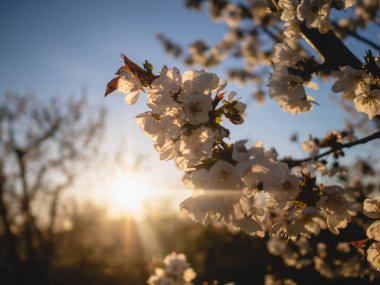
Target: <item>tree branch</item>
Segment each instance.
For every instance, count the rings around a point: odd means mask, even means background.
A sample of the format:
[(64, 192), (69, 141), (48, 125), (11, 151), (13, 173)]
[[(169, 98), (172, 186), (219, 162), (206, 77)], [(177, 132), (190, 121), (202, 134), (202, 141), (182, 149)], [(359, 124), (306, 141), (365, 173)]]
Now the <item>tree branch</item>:
[(303, 24), (301, 27), (301, 34), (311, 47), (317, 51), (324, 60), (323, 65), (327, 68), (334, 70), (339, 70), (339, 67), (348, 65), (356, 69), (361, 69), (362, 63), (344, 44), (334, 33), (332, 30), (331, 30), (324, 34), (322, 34), (316, 29), (309, 29)]
[(380, 52), (380, 45), (379, 45), (373, 41), (361, 35), (355, 30), (353, 30), (339, 26), (339, 24), (335, 22), (333, 22), (334, 28), (335, 29), (344, 33), (346, 33), (356, 39), (364, 43)]
[(8, 213), (5, 200), (4, 201), (5, 186), (6, 182), (6, 178), (3, 171), (3, 165), (0, 160), (0, 218), (2, 223), (5, 236), (5, 248), (1, 248), (7, 252), (7, 257), (9, 258), (9, 262), (13, 265), (17, 265), (19, 260), (16, 252), (17, 248), (17, 237), (13, 234), (9, 220)]
[(39, 146), (45, 141), (56, 134), (59, 130), (61, 123), (61, 117), (57, 117), (56, 119), (46, 131), (33, 141), (26, 147), (26, 152), (35, 148)]
[(357, 145), (366, 143), (373, 140), (378, 139), (380, 139), (380, 131), (379, 131), (368, 136), (349, 143), (341, 144), (335, 147), (334, 147), (327, 151), (323, 152), (317, 156), (304, 158), (302, 159), (295, 160), (291, 159), (287, 159), (281, 160), (284, 162), (288, 164), (289, 168), (290, 168), (301, 165), (304, 161), (305, 162), (313, 160), (317, 160), (323, 157), (342, 149), (346, 148), (350, 148)]
[[(334, 33), (332, 30), (331, 30), (326, 33), (322, 34), (316, 29), (311, 29), (307, 28), (303, 23), (300, 27), (302, 36), (306, 41), (320, 56), (324, 61), (323, 65), (326, 69), (339, 70), (339, 67), (348, 65), (356, 69), (361, 69), (362, 63), (344, 44)], [(281, 9), (278, 5), (278, 0), (269, 0), (280, 13)]]

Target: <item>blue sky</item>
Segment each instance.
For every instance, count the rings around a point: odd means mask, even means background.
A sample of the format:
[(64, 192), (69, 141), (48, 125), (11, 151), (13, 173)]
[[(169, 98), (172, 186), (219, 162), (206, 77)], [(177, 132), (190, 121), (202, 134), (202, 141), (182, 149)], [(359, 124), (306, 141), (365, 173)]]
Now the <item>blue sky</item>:
[[(154, 65), (157, 73), (163, 65), (178, 66), (183, 72), (186, 68), (180, 63), (164, 53), (161, 45), (155, 38), (156, 33), (163, 32), (169, 37), (183, 44), (188, 44), (199, 38), (206, 39), (210, 42), (216, 42), (223, 34), (226, 29), (225, 24), (212, 24), (205, 11), (199, 13), (185, 9), (181, 0), (150, 1), (104, 0), (67, 0), (63, 1), (41, 0), (28, 1), (12, 0), (2, 0), (0, 4), (0, 97), (5, 91), (34, 92), (43, 100), (51, 96), (78, 96), (82, 89), (86, 87), (90, 100), (95, 104), (106, 106), (110, 114), (108, 121), (109, 130), (108, 143), (112, 144), (121, 137), (125, 137), (134, 149), (153, 154), (153, 148), (149, 140), (140, 132), (133, 119), (135, 115), (145, 111), (143, 98), (135, 107), (124, 105), (122, 95), (115, 94), (103, 99), (105, 85), (112, 78), (114, 73), (122, 63), (118, 55), (122, 52), (136, 62), (141, 64), (146, 58)], [(295, 116), (282, 112), (277, 103), (270, 101), (262, 107), (249, 100), (251, 89), (239, 87), (231, 83), (227, 90), (237, 90), (241, 98), (249, 103), (246, 123), (243, 127), (233, 128), (232, 139), (246, 138), (263, 141), (267, 147), (275, 146), (282, 154), (293, 154), (299, 157), (306, 155), (297, 147), (288, 142), (289, 135), (296, 131), (304, 140), (309, 132), (321, 136), (331, 129), (340, 129), (344, 127), (343, 113), (339, 109), (338, 105), (331, 103), (329, 85), (322, 86), (315, 98), (320, 104), (312, 113)], [(223, 70), (232, 62), (227, 62), (225, 66), (210, 71), (217, 71), (223, 78)], [(361, 53), (365, 49), (356, 47), (356, 43), (351, 41), (356, 53)]]

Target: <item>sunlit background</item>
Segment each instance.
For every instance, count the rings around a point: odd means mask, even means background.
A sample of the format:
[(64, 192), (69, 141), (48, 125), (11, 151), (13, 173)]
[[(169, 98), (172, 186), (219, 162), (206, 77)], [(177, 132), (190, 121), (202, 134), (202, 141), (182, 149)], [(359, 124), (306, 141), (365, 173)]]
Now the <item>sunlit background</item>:
[[(172, 250), (192, 252), (196, 264), (207, 264), (210, 277), (230, 277), (216, 257), (219, 249), (213, 248), (212, 241), (220, 238), (221, 245), (237, 239), (241, 241), (239, 248), (223, 249), (248, 257), (249, 251), (257, 250), (262, 244), (249, 244), (245, 236), (221, 235), (222, 229), (209, 229), (205, 232), (201, 226), (184, 219), (179, 210), (180, 201), (191, 194), (181, 185), (181, 172), (175, 168), (174, 163), (160, 161), (149, 139), (142, 134), (134, 120), (134, 116), (144, 111), (145, 98), (141, 97), (136, 106), (131, 107), (124, 104), (123, 95), (113, 94), (107, 98), (103, 97), (106, 84), (121, 64), (119, 54), (124, 53), (138, 64), (147, 59), (152, 63), (156, 74), (164, 65), (178, 67), (182, 72), (188, 68), (165, 53), (161, 45), (156, 38), (156, 33), (163, 32), (181, 44), (186, 45), (199, 38), (207, 39), (211, 43), (215, 43), (227, 29), (224, 24), (211, 25), (207, 14), (186, 10), (182, 1), (114, 0), (70, 0), (60, 1), (42, 0), (26, 1), (0, 1), (0, 97), (9, 92), (32, 94), (44, 103), (53, 96), (67, 98), (85, 93), (91, 105), (107, 107), (108, 112), (104, 145), (104, 150), (111, 159), (107, 163), (97, 162), (96, 166), (83, 174), (73, 188), (64, 193), (64, 202), (61, 211), (71, 216), (61, 221), (62, 227), (67, 231), (75, 230), (63, 240), (60, 249), (62, 258), (57, 262), (56, 273), (65, 282), (55, 284), (80, 284), (81, 279), (94, 284), (144, 284), (137, 280), (145, 280), (149, 267), (148, 259), (159, 258)], [(246, 138), (252, 141), (263, 141), (266, 147), (275, 147), (281, 155), (306, 156), (301, 147), (289, 142), (290, 135), (295, 132), (304, 140), (310, 130), (315, 135), (323, 135), (331, 129), (340, 129), (344, 127), (345, 115), (338, 105), (331, 102), (330, 82), (325, 82), (316, 97), (321, 106), (309, 114), (296, 116), (282, 112), (277, 103), (269, 101), (263, 106), (256, 104), (251, 98), (252, 86), (242, 87), (230, 82), (227, 90), (235, 90), (248, 105), (245, 127), (233, 128), (231, 140)], [(229, 59), (223, 66), (211, 70), (224, 77), (226, 67), (240, 64)], [(358, 150), (354, 150), (345, 160), (366, 152), (365, 146)], [(202, 252), (207, 246), (212, 254), (206, 258)], [(246, 267), (231, 257), (242, 272)], [(96, 273), (99, 260), (102, 274)], [(77, 274), (81, 267), (77, 264), (83, 264), (82, 274)], [(120, 282), (127, 277), (129, 282)], [(359, 53), (363, 50), (353, 50)]]

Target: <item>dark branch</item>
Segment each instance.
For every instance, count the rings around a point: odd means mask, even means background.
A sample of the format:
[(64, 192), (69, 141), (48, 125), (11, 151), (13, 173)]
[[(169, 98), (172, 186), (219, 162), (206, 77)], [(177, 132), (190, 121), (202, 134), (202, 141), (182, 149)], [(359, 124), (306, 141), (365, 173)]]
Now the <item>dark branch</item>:
[(322, 34), (316, 29), (308, 29), (305, 25), (301, 25), (301, 33), (304, 38), (308, 43), (308, 44), (316, 50), (324, 60), (324, 67), (335, 70), (339, 70), (339, 67), (348, 65), (356, 69), (361, 69), (362, 65), (361, 61), (357, 58), (331, 30), (324, 34)]
[(287, 163), (290, 168), (301, 165), (304, 162), (306, 162), (319, 159), (335, 152), (341, 150), (345, 148), (350, 148), (357, 145), (366, 143), (373, 140), (378, 139), (380, 139), (380, 131), (368, 136), (349, 143), (341, 144), (335, 147), (334, 147), (327, 151), (323, 152), (322, 153), (318, 155), (313, 157), (309, 157), (302, 159), (295, 160), (291, 159), (284, 159), (283, 162)]
[(340, 27), (337, 23), (333, 22), (334, 28), (339, 31), (341, 31), (344, 33), (346, 33), (356, 39), (364, 43), (380, 52), (380, 45), (379, 45), (373, 41), (361, 35), (356, 31), (351, 30), (347, 28)]
[(47, 130), (37, 138), (29, 144), (26, 148), (26, 152), (40, 146), (43, 142), (54, 136), (59, 131), (61, 123), (61, 118), (59, 115), (54, 122), (51, 125), (48, 130)]
[[(361, 69), (362, 65), (361, 61), (354, 55), (334, 33), (332, 30), (331, 30), (326, 33), (322, 34), (316, 29), (311, 29), (307, 28), (303, 23), (300, 27), (302, 36), (306, 41), (321, 57), (324, 61), (323, 65), (326, 69), (339, 70), (339, 67), (348, 65), (356, 69)], [(277, 3), (279, 0), (270, 0), (269, 2), (273, 4), (275, 8), (279, 11), (281, 10)]]

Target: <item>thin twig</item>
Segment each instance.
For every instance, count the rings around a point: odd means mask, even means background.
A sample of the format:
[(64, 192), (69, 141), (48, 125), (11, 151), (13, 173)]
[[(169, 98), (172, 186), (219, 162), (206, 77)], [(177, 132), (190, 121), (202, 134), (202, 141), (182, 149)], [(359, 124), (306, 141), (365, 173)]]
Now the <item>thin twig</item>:
[(380, 46), (378, 45), (374, 42), (369, 39), (366, 38), (362, 36), (355, 31), (347, 31), (348, 34), (359, 40), (363, 42), (380, 52)]
[(341, 144), (335, 147), (334, 147), (327, 151), (323, 152), (317, 156), (304, 158), (302, 159), (295, 160), (291, 159), (284, 159), (283, 162), (287, 163), (290, 168), (301, 165), (304, 161), (305, 162), (313, 160), (317, 160), (321, 158), (337, 151), (341, 150), (345, 148), (350, 148), (357, 145), (366, 143), (373, 140), (378, 139), (380, 139), (380, 131), (379, 131), (368, 136), (349, 143)]
[(283, 42), (282, 41), (282, 39), (277, 35), (267, 28), (268, 27), (262, 26), (261, 28), (263, 32), (267, 34), (271, 39), (277, 43)]
[(339, 24), (335, 22), (333, 22), (334, 28), (340, 31), (344, 32), (358, 40), (363, 42), (364, 43), (380, 52), (380, 45), (379, 45), (373, 41), (359, 34), (357, 31), (346, 28), (339, 26)]

